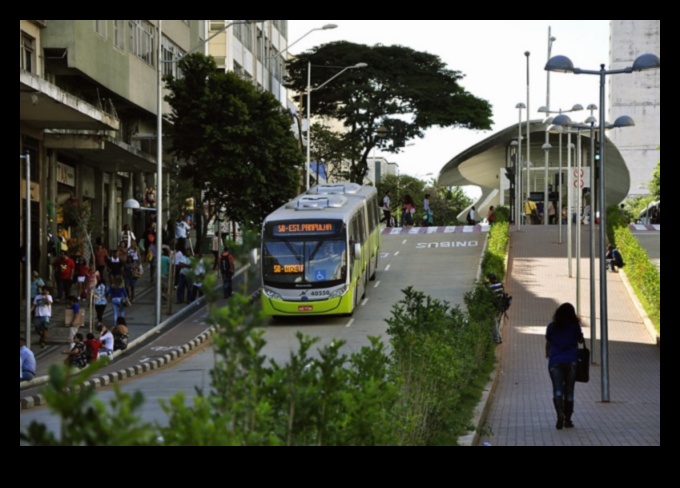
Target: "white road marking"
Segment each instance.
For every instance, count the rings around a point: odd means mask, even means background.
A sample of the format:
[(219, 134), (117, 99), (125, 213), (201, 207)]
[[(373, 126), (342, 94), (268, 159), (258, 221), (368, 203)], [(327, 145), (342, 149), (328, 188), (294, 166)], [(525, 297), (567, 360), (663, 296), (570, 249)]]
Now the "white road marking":
[(405, 239), (402, 241), (402, 245), (406, 244), (407, 240), (408, 239)]
[(367, 298), (366, 298), (361, 302), (361, 306), (365, 306), (369, 299)]
[(374, 288), (377, 288), (379, 286), (380, 282), (379, 280), (374, 284)]
[(389, 270), (390, 266), (390, 264), (386, 265), (385, 270), (383, 271), (385, 271)]
[(399, 251), (396, 251), (394, 254), (394, 256), (397, 256), (399, 253)]
[(348, 328), (351, 326), (354, 321), (354, 318), (351, 318), (348, 322), (345, 327)]

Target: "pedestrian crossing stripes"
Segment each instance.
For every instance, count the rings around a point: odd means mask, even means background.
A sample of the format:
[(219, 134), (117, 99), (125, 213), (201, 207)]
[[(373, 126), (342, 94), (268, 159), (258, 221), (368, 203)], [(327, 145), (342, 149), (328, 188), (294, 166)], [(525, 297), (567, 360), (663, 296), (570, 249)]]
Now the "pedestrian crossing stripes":
[(461, 233), (488, 232), (489, 228), (489, 225), (481, 224), (477, 225), (445, 226), (413, 227), (387, 227), (383, 229), (382, 234), (385, 235), (403, 235), (426, 234), (438, 234)]

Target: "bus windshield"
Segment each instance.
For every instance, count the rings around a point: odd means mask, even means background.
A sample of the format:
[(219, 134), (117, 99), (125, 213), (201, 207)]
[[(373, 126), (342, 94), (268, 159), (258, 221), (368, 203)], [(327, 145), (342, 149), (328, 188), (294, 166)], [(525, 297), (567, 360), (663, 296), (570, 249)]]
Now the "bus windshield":
[(309, 237), (308, 239), (282, 240), (265, 238), (263, 246), (263, 255), (262, 270), (264, 283), (274, 286), (289, 287), (297, 287), (302, 284), (313, 287), (331, 286), (345, 282), (347, 270), (347, 255), (345, 241), (336, 237), (323, 239)]

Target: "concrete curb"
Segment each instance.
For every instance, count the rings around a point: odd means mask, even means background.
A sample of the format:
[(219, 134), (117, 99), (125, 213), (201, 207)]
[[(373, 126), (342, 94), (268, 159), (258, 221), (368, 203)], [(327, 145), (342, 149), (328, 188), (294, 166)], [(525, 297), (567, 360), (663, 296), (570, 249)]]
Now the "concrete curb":
[[(497, 345), (494, 352), (495, 356), (495, 366), (490, 375), (489, 381), (483, 392), (480, 400), (475, 408), (471, 423), (476, 427), (467, 434), (459, 437), (457, 443), (458, 446), (477, 446), (479, 443), (480, 431), (486, 422), (491, 400), (495, 392), (498, 383), (497, 379), (500, 374), (500, 368), (503, 350), (501, 345)], [(504, 268), (507, 274), (511, 236), (509, 237), (504, 260)], [(488, 233), (482, 254), (482, 261), (488, 244)], [(481, 259), (480, 261), (477, 273), (477, 281), (481, 276)], [(506, 318), (502, 317), (501, 331), (505, 328)]]
[[(211, 327), (204, 332), (178, 349), (169, 352), (161, 357), (143, 364), (137, 365), (109, 373), (93, 377), (83, 383), (82, 387), (89, 388), (97, 388), (130, 378), (136, 375), (141, 374), (158, 369), (171, 363), (194, 350), (208, 341), (214, 332), (214, 327)], [(37, 394), (20, 399), (20, 410), (29, 409), (39, 406), (47, 405), (43, 394)], [(45, 376), (44, 382), (47, 382), (47, 376)], [(144, 340), (141, 336), (138, 341)], [(153, 331), (149, 331), (149, 335), (153, 333)], [(169, 325), (164, 322), (165, 326)], [(124, 351), (116, 351), (121, 353)]]
[[(95, 388), (108, 385), (114, 382), (129, 378), (136, 375), (160, 368), (187, 354), (209, 340), (215, 331), (215, 327), (211, 326), (202, 333), (188, 343), (156, 360), (143, 364), (109, 373), (92, 378), (83, 384), (86, 386), (91, 386)], [(115, 351), (111, 357), (114, 359), (139, 345), (152, 336), (158, 334), (164, 329), (192, 314), (198, 309), (205, 305), (205, 296), (202, 296), (155, 327), (131, 341), (125, 351)], [(20, 410), (46, 405), (45, 397), (40, 393), (20, 399)], [(43, 375), (26, 382), (20, 382), (20, 389), (25, 389), (47, 383), (49, 376)], [(246, 264), (237, 270), (234, 276), (247, 272), (250, 266)], [(221, 285), (216, 286), (216, 290), (221, 289)], [(250, 299), (255, 297), (255, 291)]]
[(656, 330), (654, 325), (648, 316), (631, 285), (623, 268), (619, 268), (619, 274), (626, 289), (635, 307), (640, 315), (647, 330), (650, 334), (652, 338), (656, 341), (656, 345), (660, 347), (660, 334)]

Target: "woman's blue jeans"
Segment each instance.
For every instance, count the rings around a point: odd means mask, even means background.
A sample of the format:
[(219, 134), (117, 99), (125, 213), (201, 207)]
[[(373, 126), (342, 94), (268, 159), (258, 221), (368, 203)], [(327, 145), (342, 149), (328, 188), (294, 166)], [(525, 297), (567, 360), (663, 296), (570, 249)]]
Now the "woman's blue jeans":
[(576, 374), (576, 362), (571, 362), (567, 363), (559, 363), (550, 367), (549, 372), (552, 381), (553, 389), (553, 396), (555, 399), (564, 398), (565, 401), (574, 401), (574, 390)]

